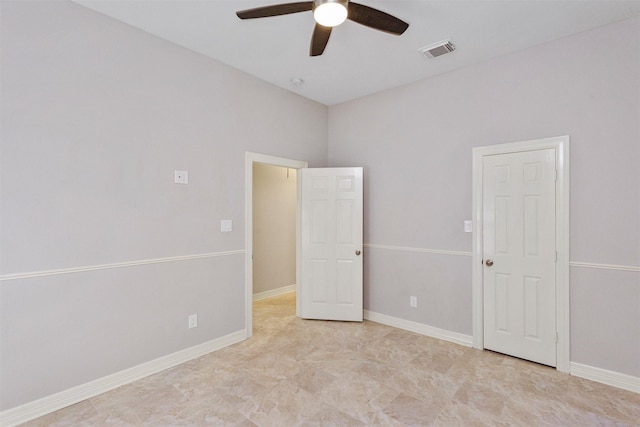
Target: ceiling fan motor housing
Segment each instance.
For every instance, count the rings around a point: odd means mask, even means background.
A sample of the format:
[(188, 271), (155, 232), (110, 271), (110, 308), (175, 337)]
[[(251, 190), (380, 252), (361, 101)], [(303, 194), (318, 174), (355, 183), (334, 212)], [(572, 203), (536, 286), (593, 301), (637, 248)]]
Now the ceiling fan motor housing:
[(318, 7), (324, 4), (329, 4), (333, 3), (335, 4), (339, 4), (347, 8), (348, 4), (348, 0), (313, 0), (313, 10), (314, 10)]

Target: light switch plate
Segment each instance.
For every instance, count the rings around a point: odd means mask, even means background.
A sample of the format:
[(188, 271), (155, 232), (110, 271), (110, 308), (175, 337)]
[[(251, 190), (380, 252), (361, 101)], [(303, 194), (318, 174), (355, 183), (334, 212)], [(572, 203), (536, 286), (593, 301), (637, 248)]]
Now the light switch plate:
[(464, 223), (464, 232), (472, 232), (473, 230), (472, 221), (470, 220), (465, 220)]
[(188, 171), (176, 170), (174, 172), (174, 183), (179, 184), (188, 184)]
[(231, 232), (232, 230), (232, 220), (221, 220), (220, 225), (220, 231), (223, 232)]

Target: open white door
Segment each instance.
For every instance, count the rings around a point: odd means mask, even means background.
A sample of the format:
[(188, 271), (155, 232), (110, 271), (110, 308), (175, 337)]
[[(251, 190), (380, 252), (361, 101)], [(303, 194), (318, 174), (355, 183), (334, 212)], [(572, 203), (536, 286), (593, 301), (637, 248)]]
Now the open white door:
[(363, 321), (363, 264), (362, 260), (363, 210), (363, 171), (361, 167), (312, 169), (300, 169), (301, 225), (301, 239), (298, 292), (298, 314), (301, 318), (346, 321)]

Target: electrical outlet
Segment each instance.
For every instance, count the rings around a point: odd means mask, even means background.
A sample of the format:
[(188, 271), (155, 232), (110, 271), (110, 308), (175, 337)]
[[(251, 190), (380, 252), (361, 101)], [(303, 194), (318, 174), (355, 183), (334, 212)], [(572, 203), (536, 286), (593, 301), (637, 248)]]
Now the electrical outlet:
[(188, 327), (189, 329), (197, 327), (197, 314), (193, 314), (189, 316), (188, 317)]
[(410, 296), (410, 307), (415, 308), (417, 308), (417, 297), (415, 296)]
[(175, 170), (174, 173), (174, 183), (179, 184), (188, 184), (188, 171)]

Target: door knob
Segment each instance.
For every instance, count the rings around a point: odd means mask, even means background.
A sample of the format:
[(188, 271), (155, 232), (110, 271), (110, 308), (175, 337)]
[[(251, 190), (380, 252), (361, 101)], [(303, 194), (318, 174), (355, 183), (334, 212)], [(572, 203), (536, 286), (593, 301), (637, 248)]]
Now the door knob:
[(355, 253), (358, 257), (361, 253), (361, 251), (360, 250), (356, 250)]
[(493, 264), (493, 260), (489, 259), (485, 261), (486, 266), (491, 267)]

